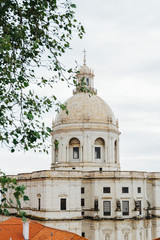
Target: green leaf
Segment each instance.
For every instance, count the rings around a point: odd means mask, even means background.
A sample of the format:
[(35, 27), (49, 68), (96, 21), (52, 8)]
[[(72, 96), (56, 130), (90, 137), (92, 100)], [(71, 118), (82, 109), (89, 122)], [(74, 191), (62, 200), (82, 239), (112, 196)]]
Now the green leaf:
[(6, 216), (8, 216), (10, 214), (8, 210), (5, 208), (3, 211)]
[(33, 116), (30, 112), (29, 114), (28, 112), (27, 117), (29, 120), (33, 120), (34, 117)]
[(28, 201), (29, 199), (29, 197), (25, 195), (24, 194), (23, 199), (24, 201)]
[(15, 145), (19, 143), (18, 142), (16, 139), (13, 139), (13, 142)]
[(24, 86), (27, 87), (29, 86), (29, 82), (24, 82)]
[(48, 127), (46, 128), (49, 133), (53, 132), (52, 131), (52, 129)]
[(34, 133), (38, 139), (40, 139), (40, 135), (36, 130)]
[(73, 8), (76, 8), (76, 5), (74, 4), (69, 5)]

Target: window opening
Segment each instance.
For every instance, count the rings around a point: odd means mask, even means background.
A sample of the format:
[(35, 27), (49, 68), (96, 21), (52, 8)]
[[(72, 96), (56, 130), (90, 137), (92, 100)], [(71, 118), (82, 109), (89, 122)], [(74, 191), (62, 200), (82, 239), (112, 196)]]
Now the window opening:
[(41, 208), (41, 200), (42, 199), (38, 198), (38, 208), (39, 212)]
[(104, 201), (103, 204), (103, 208), (104, 216), (110, 216), (111, 214), (111, 202), (109, 201)]
[(138, 193), (141, 193), (141, 187), (138, 187), (137, 190)]
[(129, 240), (128, 233), (125, 233), (124, 238), (124, 240)]
[(103, 193), (110, 193), (110, 187), (103, 187)]
[(66, 199), (62, 198), (64, 199), (61, 199), (61, 210), (66, 210)]
[(84, 194), (85, 192), (85, 188), (83, 187), (81, 187), (81, 194)]
[(110, 240), (110, 235), (108, 234), (106, 234), (105, 240)]
[(122, 201), (122, 213), (124, 216), (128, 216), (129, 214), (129, 201)]
[(99, 147), (95, 147), (95, 159), (101, 159), (101, 148)]
[(73, 147), (73, 159), (78, 159), (79, 157), (79, 147)]
[(89, 86), (89, 78), (86, 78), (86, 86)]
[(83, 197), (81, 200), (81, 205), (82, 207), (85, 206), (85, 199)]
[(127, 187), (122, 187), (122, 193), (129, 193), (129, 188)]
[(82, 237), (85, 237), (85, 232), (82, 232)]

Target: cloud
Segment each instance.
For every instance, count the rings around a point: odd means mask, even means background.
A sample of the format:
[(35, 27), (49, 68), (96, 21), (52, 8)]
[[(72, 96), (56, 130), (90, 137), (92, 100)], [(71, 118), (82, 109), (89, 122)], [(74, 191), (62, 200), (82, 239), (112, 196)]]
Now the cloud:
[[(143, 1), (135, 0), (94, 0), (90, 1), (82, 0), (77, 2), (77, 16), (85, 26), (86, 34), (83, 40), (79, 40), (73, 32), (72, 50), (68, 51), (63, 58), (63, 62), (66, 66), (71, 67), (75, 64), (76, 59), (80, 65), (83, 61), (83, 49), (86, 48), (87, 52), (87, 64), (95, 71), (95, 86), (98, 90), (98, 94), (110, 105), (115, 115), (119, 120), (120, 130), (122, 133), (120, 137), (120, 152), (122, 169), (153, 171), (159, 171), (160, 145), (160, 70), (160, 17), (159, 13), (160, 5), (160, 0), (141, 0)], [(46, 169), (50, 167), (51, 156), (46, 156), (30, 152), (25, 154), (21, 153), (10, 154), (6, 149), (2, 149), (1, 154), (1, 168), (8, 172), (20, 172), (30, 171), (38, 169)], [(62, 102), (72, 95), (72, 87), (68, 90), (65, 84), (54, 85), (53, 90), (46, 89), (45, 93), (49, 95), (55, 93)], [(49, 114), (45, 116), (45, 121), (50, 125), (53, 117), (55, 114), (54, 109)], [(46, 72), (42, 68), (38, 75), (44, 74), (52, 77), (53, 72)]]

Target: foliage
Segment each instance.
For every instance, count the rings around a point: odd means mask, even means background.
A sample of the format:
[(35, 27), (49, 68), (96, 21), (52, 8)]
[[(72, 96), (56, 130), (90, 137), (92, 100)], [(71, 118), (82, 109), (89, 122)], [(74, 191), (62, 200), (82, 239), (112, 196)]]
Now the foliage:
[(56, 138), (54, 142), (55, 146), (56, 151), (58, 148), (59, 142)]
[(16, 210), (17, 214), (21, 216), (24, 222), (25, 220), (25, 212), (21, 210), (21, 201), (27, 201), (29, 200), (28, 196), (25, 195), (25, 191), (26, 187), (23, 185), (18, 185), (17, 182), (16, 178), (12, 178), (8, 177), (2, 172), (0, 172), (0, 192), (1, 196), (0, 209), (0, 214), (9, 215), (9, 208), (17, 209)]
[[(55, 105), (66, 111), (66, 105), (60, 104), (55, 95), (49, 96), (41, 96), (38, 90), (32, 90), (38, 87), (44, 90), (45, 86), (53, 88), (53, 85), (57, 80), (70, 82), (72, 77), (73, 69), (66, 69), (60, 62), (60, 58), (70, 47), (70, 41), (75, 30), (81, 39), (84, 32), (83, 26), (76, 21), (74, 10), (77, 6), (70, 0), (1, 0), (0, 5), (1, 10), (0, 25), (0, 141), (8, 146), (12, 152), (22, 149), (26, 150), (33, 149), (38, 149), (47, 152), (46, 139), (50, 134), (51, 129), (46, 127), (41, 117)], [(47, 78), (46, 76), (36, 77), (36, 68), (44, 68), (53, 72), (53, 78)], [(73, 82), (76, 84), (75, 79)], [(68, 77), (66, 78), (66, 73)]]

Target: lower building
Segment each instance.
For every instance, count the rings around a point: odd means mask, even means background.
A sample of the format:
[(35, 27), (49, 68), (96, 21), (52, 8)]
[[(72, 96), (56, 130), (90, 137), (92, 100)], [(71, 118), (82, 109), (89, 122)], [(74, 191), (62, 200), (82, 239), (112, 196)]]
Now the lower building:
[(87, 240), (87, 239), (70, 232), (60, 230), (48, 227), (46, 227), (34, 221), (30, 221), (22, 222), (22, 219), (16, 218), (11, 218), (7, 220), (0, 223), (0, 239), (3, 240), (41, 240), (68, 240)]

